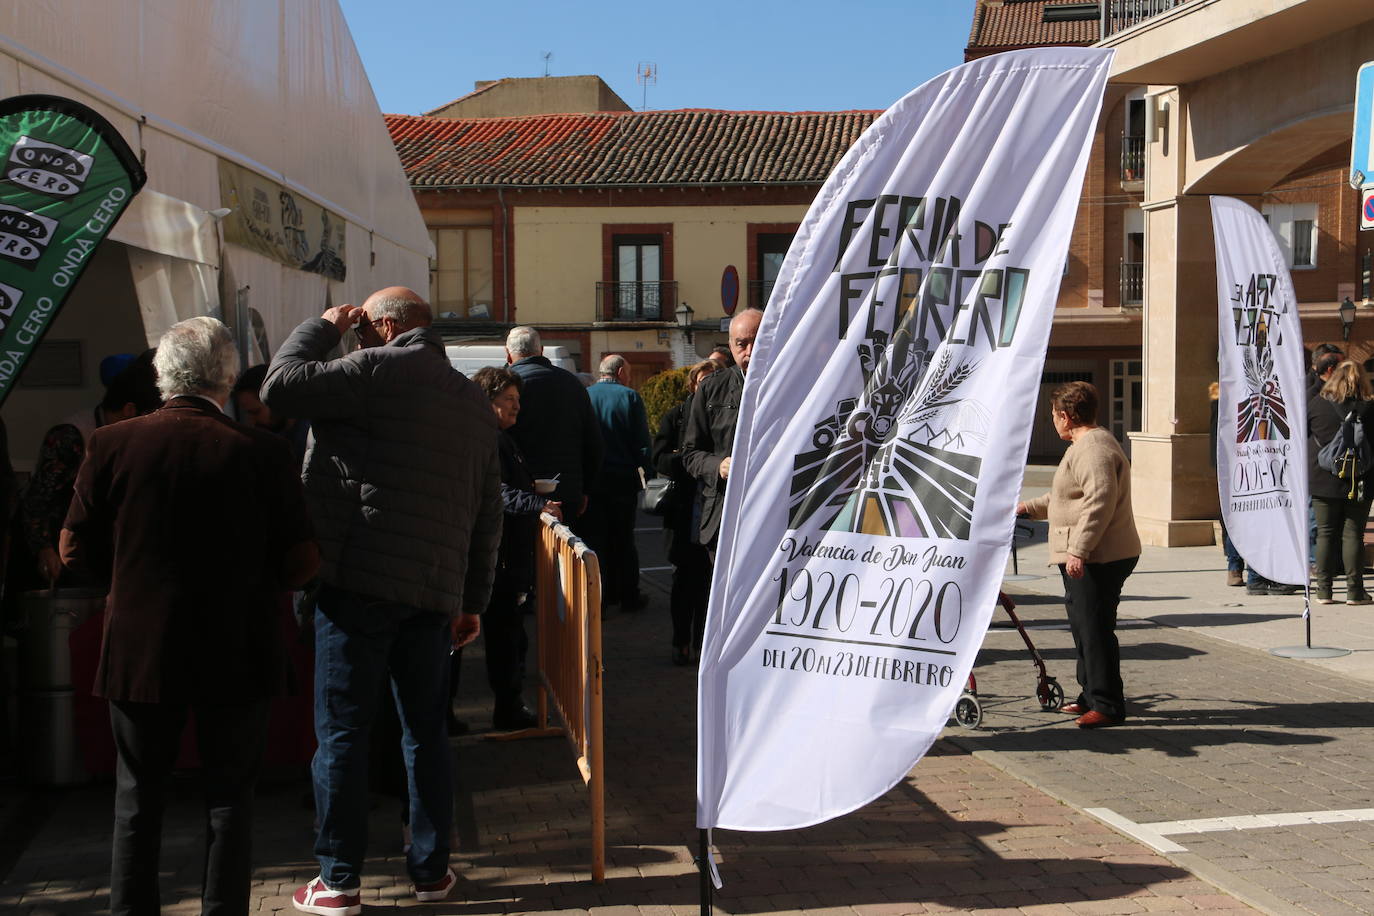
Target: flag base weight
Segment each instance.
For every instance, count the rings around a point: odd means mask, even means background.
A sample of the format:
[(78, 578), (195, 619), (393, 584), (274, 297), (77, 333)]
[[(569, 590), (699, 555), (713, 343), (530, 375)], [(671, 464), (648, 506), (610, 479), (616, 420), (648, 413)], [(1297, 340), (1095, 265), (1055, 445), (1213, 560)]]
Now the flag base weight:
[(1351, 654), (1351, 650), (1343, 648), (1315, 646), (1306, 646), (1296, 646), (1272, 648), (1268, 651), (1275, 656), (1289, 658), (1327, 658), (1338, 657)]

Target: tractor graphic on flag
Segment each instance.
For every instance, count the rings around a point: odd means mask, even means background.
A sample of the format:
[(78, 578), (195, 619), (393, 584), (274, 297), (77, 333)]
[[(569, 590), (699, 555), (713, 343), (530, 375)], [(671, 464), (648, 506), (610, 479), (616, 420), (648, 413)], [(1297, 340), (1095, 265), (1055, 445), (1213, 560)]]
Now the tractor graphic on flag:
[(1243, 362), (1246, 396), (1237, 403), (1237, 443), (1267, 440), (1288, 440), (1290, 436), (1290, 425), (1269, 339), (1268, 313), (1260, 310), (1254, 331), (1254, 345), (1243, 350)]
[(899, 328), (890, 340), (881, 330), (856, 348), (865, 381), (862, 397), (839, 400), (834, 413), (814, 426), (811, 449), (795, 456), (791, 489), (789, 527), (796, 529), (818, 518), (820, 529), (892, 536), (967, 539), (971, 528), (981, 458), (972, 451), (987, 441), (988, 413), (980, 403), (960, 397), (959, 388), (977, 369), (974, 361), (956, 362), (950, 349), (932, 352), (924, 338), (913, 339), (906, 328)]

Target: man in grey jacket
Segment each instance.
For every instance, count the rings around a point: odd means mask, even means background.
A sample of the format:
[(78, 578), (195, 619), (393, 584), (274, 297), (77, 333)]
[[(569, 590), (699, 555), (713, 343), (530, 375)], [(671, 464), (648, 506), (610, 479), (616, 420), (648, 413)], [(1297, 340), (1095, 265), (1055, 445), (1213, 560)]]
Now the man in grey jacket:
[[(389, 674), (405, 736), (402, 746), (411, 786), (411, 846), (406, 863), (420, 901), (444, 900), (457, 880), (448, 866), (452, 792), (446, 717), (449, 648), (475, 639), (490, 593), (502, 522), (496, 418), (477, 386), (450, 367), (424, 299), (407, 288), (391, 287), (372, 294), (361, 308), (339, 305), (297, 327), (274, 357), (260, 395), (275, 414), (311, 420), (313, 437), (302, 475), (322, 554), (321, 586), (315, 616), (315, 721), (319, 746), (312, 765), (319, 828), (315, 848), (321, 875), (295, 892), (293, 903), (301, 912), (352, 915), (361, 912), (360, 879), (366, 851), (368, 738), (382, 686)], [(375, 344), (338, 359), (327, 359), (354, 325)]]

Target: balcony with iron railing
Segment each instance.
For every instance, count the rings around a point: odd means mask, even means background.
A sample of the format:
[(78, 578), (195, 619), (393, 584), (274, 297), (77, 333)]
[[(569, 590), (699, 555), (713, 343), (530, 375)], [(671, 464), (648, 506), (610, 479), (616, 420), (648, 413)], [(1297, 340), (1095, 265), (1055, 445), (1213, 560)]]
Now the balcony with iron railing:
[(1127, 30), (1147, 20), (1183, 5), (1192, 0), (1103, 0), (1102, 38)]
[(1139, 182), (1144, 180), (1146, 157), (1145, 153), (1146, 147), (1144, 136), (1131, 135), (1123, 133), (1121, 149), (1120, 178), (1122, 182)]
[(677, 306), (677, 282), (596, 282), (596, 319), (603, 321), (675, 321), (674, 313)]
[(766, 307), (775, 281), (750, 281), (747, 286), (748, 307), (762, 309)]
[(1122, 260), (1120, 267), (1120, 306), (1125, 307), (1138, 307), (1143, 305), (1144, 264), (1139, 262), (1130, 262)]

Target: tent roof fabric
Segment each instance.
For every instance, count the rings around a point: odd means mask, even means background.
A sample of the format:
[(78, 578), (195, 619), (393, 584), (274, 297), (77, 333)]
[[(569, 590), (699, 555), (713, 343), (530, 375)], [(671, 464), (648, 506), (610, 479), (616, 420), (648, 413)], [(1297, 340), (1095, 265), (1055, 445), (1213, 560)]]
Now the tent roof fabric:
[(445, 118), (387, 114), (386, 122), (411, 184), (415, 188), (496, 187), (588, 187), (660, 185), (819, 184), (880, 111), (795, 112), (761, 112), (688, 109), (650, 112), (607, 112), (500, 118)]

